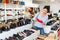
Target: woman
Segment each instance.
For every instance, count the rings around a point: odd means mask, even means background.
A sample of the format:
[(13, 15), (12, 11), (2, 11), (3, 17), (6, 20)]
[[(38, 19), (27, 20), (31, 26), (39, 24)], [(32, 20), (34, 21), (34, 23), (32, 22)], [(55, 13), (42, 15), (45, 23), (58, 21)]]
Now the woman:
[(33, 19), (34, 21), (35, 19), (34, 27), (33, 28), (41, 30), (40, 31), (41, 36), (42, 35), (46, 34), (44, 32), (44, 25), (45, 23), (48, 19), (48, 15), (47, 14), (48, 10), (45, 8), (39, 13), (37, 13)]

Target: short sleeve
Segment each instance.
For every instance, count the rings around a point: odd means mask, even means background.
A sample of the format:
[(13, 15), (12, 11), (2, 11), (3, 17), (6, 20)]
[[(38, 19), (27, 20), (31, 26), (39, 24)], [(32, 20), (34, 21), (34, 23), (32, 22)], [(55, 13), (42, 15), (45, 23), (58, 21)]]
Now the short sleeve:
[(40, 14), (38, 13), (36, 14), (35, 15), (32, 19), (33, 20), (37, 19), (35, 18)]

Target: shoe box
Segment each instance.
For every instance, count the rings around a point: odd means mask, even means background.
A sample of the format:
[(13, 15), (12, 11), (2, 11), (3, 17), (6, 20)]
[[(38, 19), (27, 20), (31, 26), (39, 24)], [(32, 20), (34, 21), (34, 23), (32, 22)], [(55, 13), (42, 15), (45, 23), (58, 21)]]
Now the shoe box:
[(45, 40), (46, 36), (44, 35), (40, 35), (34, 40)]
[(55, 35), (57, 34), (51, 33), (47, 36), (45, 35), (40, 35), (34, 40), (58, 40), (57, 36)]
[(54, 33), (50, 33), (48, 36), (48, 37), (53, 39), (57, 37), (56, 36)]
[(57, 40), (56, 35), (54, 33), (50, 33), (46, 39), (44, 40)]

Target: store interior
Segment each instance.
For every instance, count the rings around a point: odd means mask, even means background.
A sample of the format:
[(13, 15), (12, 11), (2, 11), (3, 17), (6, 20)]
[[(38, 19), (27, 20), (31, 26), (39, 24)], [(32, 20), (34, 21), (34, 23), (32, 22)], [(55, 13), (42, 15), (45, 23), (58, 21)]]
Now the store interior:
[[(60, 40), (60, 0), (0, 0), (0, 40)], [(41, 30), (37, 29), (34, 28), (34, 25), (35, 21), (33, 21), (33, 19), (37, 13), (41, 13), (41, 9), (42, 11), (44, 7), (46, 7), (48, 11), (47, 10), (48, 19), (44, 24), (43, 26), (45, 27), (43, 28), (45, 33), (44, 35), (39, 34), (41, 33)]]

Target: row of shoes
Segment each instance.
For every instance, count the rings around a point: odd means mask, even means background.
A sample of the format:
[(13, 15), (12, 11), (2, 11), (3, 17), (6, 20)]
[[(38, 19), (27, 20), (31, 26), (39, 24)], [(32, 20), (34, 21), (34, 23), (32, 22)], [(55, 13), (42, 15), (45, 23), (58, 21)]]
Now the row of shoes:
[(58, 30), (60, 24), (57, 24), (55, 25), (50, 29), (55, 31)]
[(35, 32), (32, 30), (25, 30), (22, 32), (20, 32), (16, 34), (13, 34), (13, 37), (5, 38), (5, 40), (22, 40), (27, 37), (31, 35), (31, 34)]
[(48, 24), (45, 25), (49, 25), (49, 26), (54, 24), (56, 21), (57, 20), (52, 20), (46, 23)]
[(17, 27), (22, 27), (20, 26), (26, 25), (31, 23), (31, 19), (28, 19), (20, 18), (17, 20), (13, 20), (15, 21), (9, 20), (4, 24), (0, 24), (0, 33), (2, 33), (4, 31), (10, 31), (8, 30), (13, 29)]

